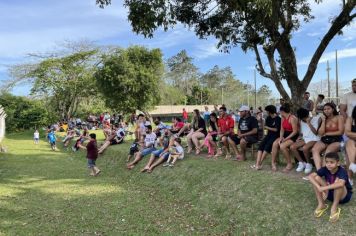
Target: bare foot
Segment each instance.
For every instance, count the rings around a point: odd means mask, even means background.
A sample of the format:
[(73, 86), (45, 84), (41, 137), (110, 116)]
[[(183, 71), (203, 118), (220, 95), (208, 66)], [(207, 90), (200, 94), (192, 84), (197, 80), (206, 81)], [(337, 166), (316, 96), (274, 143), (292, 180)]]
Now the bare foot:
[(142, 169), (141, 170), (142, 173), (147, 171), (148, 170), (150, 169), (147, 167), (145, 167)]
[(293, 168), (294, 167), (290, 166), (287, 165), (283, 170), (282, 172), (285, 173), (289, 173)]
[(272, 168), (271, 168), (273, 172), (276, 172), (277, 170), (277, 168), (275, 164), (272, 164)]

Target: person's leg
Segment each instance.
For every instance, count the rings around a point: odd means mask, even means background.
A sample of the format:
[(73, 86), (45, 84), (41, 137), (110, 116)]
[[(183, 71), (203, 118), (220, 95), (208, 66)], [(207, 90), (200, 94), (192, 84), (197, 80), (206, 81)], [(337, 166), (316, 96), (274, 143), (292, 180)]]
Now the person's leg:
[(100, 172), (101, 174), (101, 171), (95, 164), (93, 168), (95, 172), (94, 176), (97, 176)]
[(204, 139), (205, 137), (205, 135), (204, 134), (200, 132), (197, 132), (193, 134), (192, 137), (192, 141), (196, 148), (196, 152), (197, 156), (199, 154), (201, 150), (200, 149), (199, 139)]
[(289, 171), (293, 168), (292, 161), (290, 155), (289, 149), (288, 148), (295, 142), (292, 140), (288, 140), (284, 142), (280, 145), (280, 149), (287, 162), (287, 165), (283, 171), (285, 172)]
[(277, 169), (276, 163), (277, 157), (277, 156), (279, 153), (279, 141), (280, 139), (279, 138), (275, 140), (272, 146), (272, 153), (271, 151), (272, 156), (271, 160), (272, 166), (272, 171), (276, 171)]
[[(339, 202), (345, 198), (347, 194), (347, 190), (345, 186), (342, 186), (344, 187), (334, 189), (333, 201), (330, 212), (330, 216), (332, 216), (337, 212), (338, 208)], [(339, 182), (337, 181), (343, 181), (341, 180), (336, 180), (335, 183)]]
[(110, 141), (105, 141), (103, 145), (99, 148), (98, 152), (99, 154), (103, 153), (106, 148), (110, 145)]
[(182, 133), (190, 129), (190, 123), (189, 125), (188, 123), (184, 125), (179, 131), (179, 132), (175, 135), (179, 137)]
[(180, 155), (174, 155), (172, 156), (173, 160), (171, 164), (173, 166), (178, 159), (178, 156)]
[(224, 136), (221, 138), (221, 142), (223, 143), (223, 147), (225, 150), (226, 155), (229, 156), (230, 156), (230, 151), (228, 137)]
[(303, 146), (302, 150), (304, 155), (306, 159), (306, 162), (309, 163), (310, 163), (310, 156), (311, 150), (315, 144), (317, 142), (315, 141), (311, 141), (307, 143)]
[(155, 167), (156, 167), (165, 161), (167, 158), (164, 156), (165, 154), (162, 156), (161, 156), (149, 167), (148, 172), (152, 172)]
[(325, 151), (326, 146), (323, 142), (319, 141), (313, 146), (312, 151), (312, 153), (315, 166), (316, 166), (316, 170), (318, 170), (322, 167), (322, 163), (320, 154), (324, 149)]
[(137, 152), (135, 155), (135, 156), (134, 160), (130, 163), (127, 164), (127, 168), (130, 169), (132, 169), (135, 165), (137, 163), (141, 160), (143, 155), (142, 152)]
[[(356, 142), (354, 141), (355, 140), (349, 139), (346, 144), (346, 152), (348, 157), (350, 168), (355, 174), (356, 171), (356, 166), (355, 162), (356, 154)], [(352, 167), (355, 166), (354, 168)]]
[(335, 142), (330, 144), (326, 147), (325, 154), (332, 152), (339, 152), (340, 150), (340, 142)]
[(300, 140), (294, 143), (290, 146), (290, 149), (296, 159), (301, 163), (303, 163), (304, 162), (298, 150), (299, 148), (304, 146), (305, 144), (306, 143), (302, 140)]
[[(315, 212), (319, 211), (325, 208), (326, 207), (325, 202), (327, 194), (327, 193), (323, 192), (325, 193), (319, 192), (319, 190), (313, 185), (312, 185), (315, 193), (316, 199), (317, 197), (318, 204), (317, 209), (316, 207)], [(309, 178), (311, 178), (315, 180), (320, 186), (325, 186), (327, 185), (325, 181), (319, 176), (315, 173), (313, 173), (309, 175)]]
[(187, 152), (188, 154), (191, 153), (193, 147), (192, 140), (193, 130), (191, 130), (191, 131), (187, 136), (187, 140), (188, 150)]
[(144, 172), (149, 169), (149, 168), (156, 158), (156, 155), (154, 151), (150, 156), (149, 160), (143, 169), (141, 169), (141, 172)]
[(247, 142), (245, 138), (242, 138), (240, 141), (240, 142), (241, 155), (240, 160), (244, 161), (242, 160), (246, 160), (246, 154)]
[(227, 138), (229, 145), (232, 149), (236, 157), (238, 157), (239, 153), (240, 154), (237, 148), (237, 146), (240, 142), (240, 140), (236, 137), (238, 136), (231, 136)]
[(256, 163), (254, 167), (256, 169), (258, 169), (260, 166), (261, 161), (263, 152), (262, 150), (258, 150), (257, 154)]
[(216, 147), (216, 143), (213, 139), (211, 135), (210, 138), (208, 140), (210, 147), (210, 155), (212, 155), (212, 157), (215, 153)]

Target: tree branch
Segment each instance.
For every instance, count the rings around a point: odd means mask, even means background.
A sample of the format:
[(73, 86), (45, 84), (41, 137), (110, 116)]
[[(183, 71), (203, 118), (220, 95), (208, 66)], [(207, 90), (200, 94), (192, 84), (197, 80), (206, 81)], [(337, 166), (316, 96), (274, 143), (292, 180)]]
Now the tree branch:
[(258, 64), (256, 66), (257, 71), (264, 77), (272, 79), (272, 75), (268, 73), (267, 74), (263, 66), (259, 52), (256, 44), (254, 44), (253, 48), (255, 53), (257, 62)]
[(339, 33), (342, 28), (352, 21), (353, 17), (355, 17), (356, 14), (350, 15), (352, 16), (349, 15), (356, 5), (356, 0), (349, 0), (345, 5), (343, 9), (339, 15), (337, 17), (328, 31), (324, 36), (319, 45), (314, 53), (310, 62), (306, 73), (302, 81), (302, 83), (304, 87), (308, 87), (309, 84), (315, 72), (318, 65), (318, 63), (323, 53), (330, 42), (333, 38), (333, 37)]

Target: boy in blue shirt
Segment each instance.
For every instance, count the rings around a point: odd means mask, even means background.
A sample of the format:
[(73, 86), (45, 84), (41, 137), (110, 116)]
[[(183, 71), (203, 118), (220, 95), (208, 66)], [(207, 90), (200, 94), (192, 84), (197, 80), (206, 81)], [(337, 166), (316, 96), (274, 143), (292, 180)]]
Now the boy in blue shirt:
[(52, 130), (48, 133), (48, 137), (47, 135), (50, 145), (51, 145), (51, 148), (54, 152), (56, 149), (56, 138), (55, 134), (53, 130)]
[(326, 166), (321, 168), (315, 173), (309, 174), (309, 179), (313, 186), (316, 196), (318, 202), (318, 206), (314, 212), (314, 216), (317, 218), (321, 217), (328, 208), (328, 205), (324, 203), (326, 199), (332, 202), (331, 211), (329, 219), (330, 222), (336, 222), (340, 216), (341, 208), (338, 208), (338, 205), (346, 203), (350, 201), (352, 194), (352, 187), (349, 181), (347, 173), (345, 169), (341, 167), (339, 161), (339, 157), (337, 153), (326, 153), (325, 158)]

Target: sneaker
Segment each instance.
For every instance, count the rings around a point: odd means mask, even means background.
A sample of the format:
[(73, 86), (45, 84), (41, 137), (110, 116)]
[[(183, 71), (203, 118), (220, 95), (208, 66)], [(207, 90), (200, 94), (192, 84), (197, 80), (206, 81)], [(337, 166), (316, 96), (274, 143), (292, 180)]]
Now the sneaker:
[(305, 168), (306, 167), (304, 163), (302, 162), (298, 162), (298, 166), (296, 170), (298, 172), (302, 172)]
[(165, 163), (161, 166), (166, 167), (167, 167), (171, 164), (168, 163)]
[(313, 168), (312, 164), (308, 163), (306, 163), (304, 173), (307, 174), (311, 173)]
[(174, 164), (172, 163), (168, 165), (170, 166), (168, 167), (174, 167)]
[(356, 173), (356, 164), (355, 163), (351, 163), (353, 164), (350, 164), (349, 169), (350, 170), (354, 173)]

